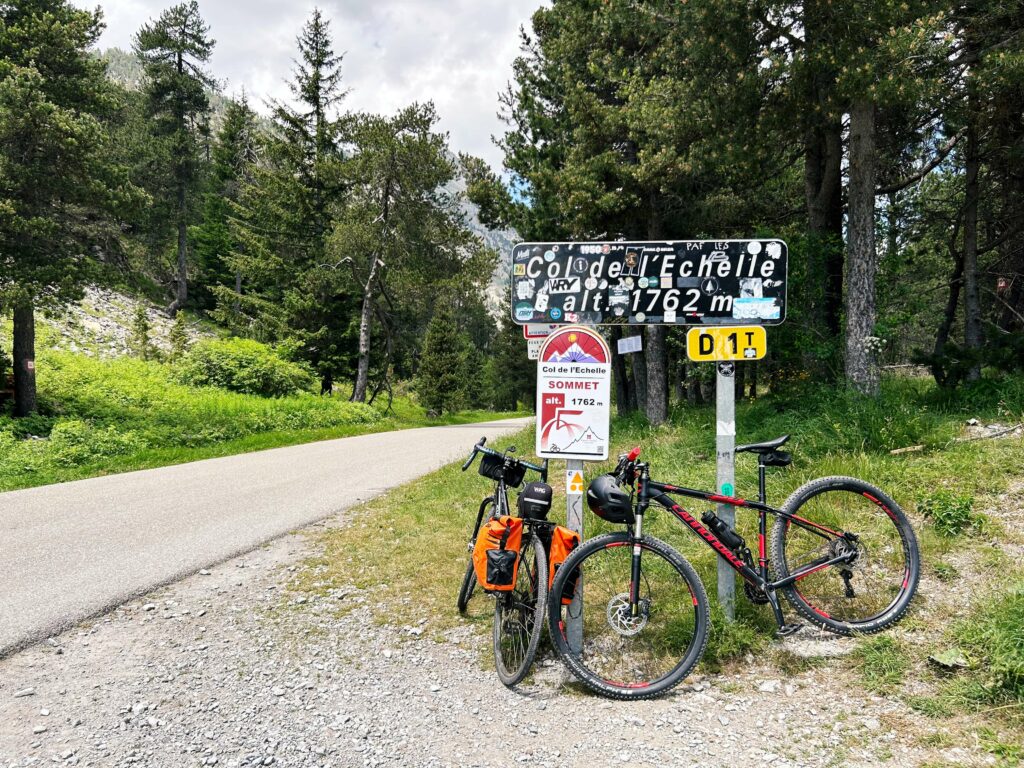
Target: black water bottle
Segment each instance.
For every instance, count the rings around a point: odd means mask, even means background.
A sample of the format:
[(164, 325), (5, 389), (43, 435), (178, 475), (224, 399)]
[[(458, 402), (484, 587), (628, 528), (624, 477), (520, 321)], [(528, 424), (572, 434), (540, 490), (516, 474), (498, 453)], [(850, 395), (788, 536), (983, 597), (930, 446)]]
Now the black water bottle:
[(712, 511), (708, 510), (702, 514), (702, 522), (728, 547), (733, 550), (737, 550), (745, 545), (744, 539), (732, 529)]

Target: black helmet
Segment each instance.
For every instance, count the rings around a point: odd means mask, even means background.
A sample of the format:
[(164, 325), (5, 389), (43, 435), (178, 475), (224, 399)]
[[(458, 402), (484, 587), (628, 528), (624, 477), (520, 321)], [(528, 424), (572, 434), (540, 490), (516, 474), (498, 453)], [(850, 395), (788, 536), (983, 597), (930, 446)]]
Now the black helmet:
[(631, 496), (620, 487), (614, 475), (610, 474), (604, 474), (592, 481), (588, 487), (587, 500), (589, 508), (599, 517), (610, 522), (630, 524), (634, 523), (634, 517)]

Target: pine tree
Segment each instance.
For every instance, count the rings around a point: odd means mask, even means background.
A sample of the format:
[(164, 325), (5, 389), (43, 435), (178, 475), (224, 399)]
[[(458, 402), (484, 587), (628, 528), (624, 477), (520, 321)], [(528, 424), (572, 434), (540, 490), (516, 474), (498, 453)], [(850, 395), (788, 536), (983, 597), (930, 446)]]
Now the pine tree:
[(145, 307), (139, 303), (134, 310), (129, 341), (129, 348), (134, 355), (144, 360), (150, 359), (154, 353), (150, 336), (151, 327)]
[(230, 220), (233, 214), (232, 206), (239, 202), (242, 187), (252, 179), (251, 170), (259, 159), (262, 139), (256, 121), (256, 116), (243, 92), (240, 99), (229, 103), (212, 149), (209, 177), (209, 191), (204, 194), (202, 222), (192, 232), (197, 265), (206, 283), (204, 287), (215, 294), (218, 285), (235, 293), (235, 299), (229, 299), (233, 310), (238, 308), (238, 299), (243, 289), (241, 272), (233, 266), (232, 255), (239, 247), (231, 231)]
[(169, 340), (171, 349), (170, 354), (171, 361), (179, 360), (186, 355), (189, 349), (190, 342), (184, 313), (179, 312), (176, 316), (169, 333)]
[(0, 308), (14, 313), (14, 341), (15, 415), (24, 416), (37, 410), (36, 391), (34, 310), (39, 307), (77, 299), (91, 264), (85, 256), (104, 219), (103, 213), (137, 192), (112, 162), (102, 121), (117, 105), (104, 75), (104, 64), (89, 53), (101, 30), (100, 12), (81, 10), (62, 0), (23, 0), (0, 4), (0, 145), (4, 154), (0, 166)]
[(176, 233), (175, 298), (167, 309), (172, 315), (182, 308), (188, 297), (188, 243), (187, 232), (190, 202), (198, 178), (200, 139), (210, 105), (206, 91), (215, 84), (203, 67), (212, 53), (214, 42), (209, 36), (209, 28), (202, 19), (197, 0), (190, 0), (165, 10), (157, 20), (142, 27), (136, 35), (134, 48), (143, 62), (147, 80), (145, 88), (154, 134), (169, 141), (171, 172), (171, 186), (166, 192), (173, 200)]
[(244, 293), (224, 287), (213, 288), (217, 303), (216, 316), (235, 330), (268, 341), (288, 340), (296, 345), (300, 355), (318, 371), (325, 390), (348, 369), (354, 343), (350, 338), (355, 297), (349, 285), (348, 269), (340, 270), (326, 258), (327, 241), (345, 192), (343, 140), (344, 122), (337, 109), (345, 94), (341, 86), (341, 57), (333, 52), (328, 20), (316, 9), (297, 39), (299, 56), (290, 85), (294, 106), (277, 103), (273, 110), (274, 133), (266, 142), (259, 164), (245, 166), (238, 202), (229, 202), (232, 253), (227, 263), (244, 285)]
[(469, 341), (458, 328), (457, 321), (449, 301), (439, 301), (434, 315), (427, 327), (423, 342), (422, 352), (416, 379), (416, 391), (422, 406), (434, 415), (456, 411), (463, 407), (466, 399), (466, 388), (473, 385), (465, 379), (465, 364), (469, 351)]

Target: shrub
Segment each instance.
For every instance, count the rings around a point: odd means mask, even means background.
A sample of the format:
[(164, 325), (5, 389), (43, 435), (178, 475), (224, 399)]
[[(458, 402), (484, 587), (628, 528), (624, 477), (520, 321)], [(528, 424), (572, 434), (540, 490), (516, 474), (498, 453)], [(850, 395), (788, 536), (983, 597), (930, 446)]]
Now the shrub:
[(133, 431), (120, 431), (114, 426), (98, 428), (82, 420), (68, 420), (57, 423), (50, 434), (50, 451), (54, 462), (62, 466), (76, 466), (109, 456), (132, 454), (146, 447), (145, 442)]
[(917, 501), (917, 510), (925, 519), (929, 521), (940, 535), (950, 537), (958, 535), (966, 529), (975, 525), (979, 521), (973, 511), (973, 497), (958, 494), (948, 489), (939, 489), (919, 497)]
[(206, 340), (198, 342), (176, 366), (176, 376), (180, 382), (193, 386), (214, 386), (240, 393), (274, 397), (279, 397), (309, 390), (314, 382), (310, 371), (300, 364), (284, 360), (269, 347), (256, 341), (233, 338), (224, 340)]

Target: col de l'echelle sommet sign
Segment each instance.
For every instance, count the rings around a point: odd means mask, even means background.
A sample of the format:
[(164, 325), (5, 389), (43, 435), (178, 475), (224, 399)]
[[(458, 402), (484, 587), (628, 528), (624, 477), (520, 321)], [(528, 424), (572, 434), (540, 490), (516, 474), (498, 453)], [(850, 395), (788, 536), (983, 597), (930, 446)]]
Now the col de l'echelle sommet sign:
[(513, 247), (511, 284), (512, 314), (515, 323), (718, 325), (778, 325), (785, 319), (788, 251), (786, 244), (778, 239), (748, 240), (631, 242), (521, 243)]

